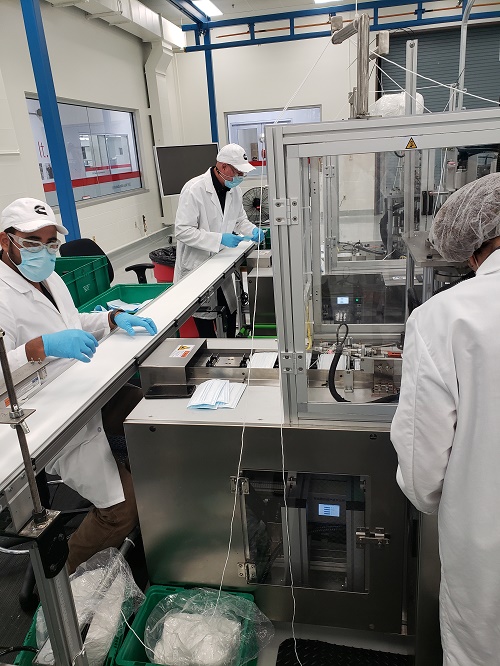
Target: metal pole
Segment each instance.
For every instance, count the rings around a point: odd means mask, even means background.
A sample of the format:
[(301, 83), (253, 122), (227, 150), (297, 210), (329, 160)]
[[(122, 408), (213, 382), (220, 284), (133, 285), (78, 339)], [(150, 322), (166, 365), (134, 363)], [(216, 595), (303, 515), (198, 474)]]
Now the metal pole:
[(63, 224), (70, 231), (65, 240), (73, 240), (81, 237), (69, 166), (50, 64), (41, 14), (40, 5), (40, 0), (21, 0), (21, 4), (28, 44), (43, 120), (57, 191), (58, 202)]
[(365, 13), (360, 15), (357, 21), (358, 29), (357, 52), (357, 85), (356, 108), (356, 117), (361, 118), (368, 116), (369, 67), (369, 40), (370, 20), (369, 15)]
[[(30, 556), (43, 610), (50, 642), (50, 652), (47, 641), (40, 651), (40, 663), (54, 663), (58, 666), (88, 666), (88, 660), (82, 642), (74, 602), (67, 571), (65, 566), (55, 577), (50, 579), (46, 577), (40, 554), (35, 541), (30, 548)], [(52, 659), (48, 653), (52, 653)]]
[[(415, 149), (410, 149), (405, 152), (404, 171), (404, 236), (408, 237), (414, 234), (415, 230), (415, 171), (417, 154)], [(416, 93), (418, 40), (409, 40), (406, 44), (406, 84), (405, 107), (405, 115), (416, 114)], [(406, 283), (405, 318), (409, 317), (408, 296), (408, 290), (414, 287), (414, 262), (409, 252), (407, 252), (406, 273)]]
[[(211, 132), (212, 141), (218, 144), (219, 140), (215, 92), (214, 76), (213, 69), (212, 52), (209, 48), (205, 52), (205, 60), (208, 95)], [(211, 42), (210, 37), (210, 31), (207, 29), (204, 36), (204, 41), (205, 45), (210, 45)]]
[[(26, 434), (29, 430), (25, 422), (24, 421), (16, 423), (12, 426), (16, 431), (20, 446), (32, 500), (34, 505), (33, 518), (35, 523), (42, 523), (46, 518), (46, 510), (42, 506), (37, 486), (29, 449), (26, 438)], [(19, 407), (15, 388), (10, 369), (4, 340), (5, 332), (0, 328), (0, 363), (10, 403), (10, 418), (14, 420), (24, 416), (24, 411)]]
[(463, 13), (461, 27), (460, 42), (459, 65), (458, 90), (458, 94), (455, 98), (456, 102), (456, 108), (450, 108), (450, 110), (461, 110), (463, 105), (463, 97), (465, 74), (466, 54), (467, 38), (468, 20), (473, 6), (476, 0), (468, 0)]

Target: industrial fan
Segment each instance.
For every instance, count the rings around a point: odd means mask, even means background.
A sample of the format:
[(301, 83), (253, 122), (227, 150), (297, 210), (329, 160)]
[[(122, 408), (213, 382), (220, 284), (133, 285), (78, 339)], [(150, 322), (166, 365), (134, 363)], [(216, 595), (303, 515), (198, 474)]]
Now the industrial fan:
[(269, 218), (268, 191), (268, 186), (264, 187), (255, 187), (248, 190), (243, 194), (242, 202), (249, 221), (255, 224), (268, 222)]

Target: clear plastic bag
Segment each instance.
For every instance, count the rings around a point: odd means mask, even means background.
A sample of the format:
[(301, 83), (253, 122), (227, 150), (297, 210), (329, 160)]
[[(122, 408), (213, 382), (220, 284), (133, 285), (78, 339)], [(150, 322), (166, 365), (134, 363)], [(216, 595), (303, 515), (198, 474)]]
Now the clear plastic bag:
[[(108, 548), (98, 553), (78, 567), (70, 579), (80, 630), (87, 630), (84, 645), (88, 659), (89, 666), (102, 666), (114, 638), (124, 627), (124, 614), (127, 619), (138, 609), (144, 599), (144, 595), (135, 583), (129, 565), (116, 548)], [(40, 661), (45, 664), (55, 663), (48, 636), (43, 610), (41, 608), (37, 613), (36, 630), (37, 645), (40, 650), (43, 646), (43, 652), (40, 656)]]
[[(405, 92), (394, 94), (384, 94), (374, 103), (371, 115), (376, 116), (390, 117), (391, 116), (401, 116), (405, 115)], [(424, 111), (424, 98), (418, 91), (416, 94), (416, 113), (421, 115)]]
[(147, 647), (146, 654), (153, 663), (169, 666), (239, 666), (253, 660), (274, 635), (273, 625), (251, 600), (224, 592), (220, 593), (216, 590), (197, 588), (169, 595), (155, 606), (148, 619), (145, 627), (144, 642)]

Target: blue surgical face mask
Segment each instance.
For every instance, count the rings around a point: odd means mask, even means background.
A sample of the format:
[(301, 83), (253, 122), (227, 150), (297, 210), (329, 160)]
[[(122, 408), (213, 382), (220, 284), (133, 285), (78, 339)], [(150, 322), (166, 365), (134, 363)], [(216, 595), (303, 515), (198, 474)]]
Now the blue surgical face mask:
[(56, 261), (56, 255), (49, 253), (45, 247), (38, 252), (34, 253), (22, 248), (20, 249), (21, 263), (16, 265), (21, 274), (28, 280), (32, 282), (42, 282), (50, 276), (54, 270)]
[(243, 176), (234, 176), (232, 180), (231, 181), (225, 180), (224, 182), (226, 187), (231, 188), (233, 188), (239, 185), (243, 182), (244, 178)]

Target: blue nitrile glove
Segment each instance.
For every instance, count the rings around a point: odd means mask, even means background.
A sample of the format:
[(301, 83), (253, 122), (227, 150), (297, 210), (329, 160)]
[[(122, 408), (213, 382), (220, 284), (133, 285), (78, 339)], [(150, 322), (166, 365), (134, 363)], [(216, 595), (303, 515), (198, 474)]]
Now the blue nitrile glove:
[(227, 247), (233, 248), (238, 246), (238, 245), (244, 238), (231, 233), (222, 233), (221, 244)]
[(153, 320), (124, 312), (115, 315), (114, 321), (116, 325), (126, 331), (128, 335), (134, 336), (135, 334), (134, 326), (144, 328), (151, 335), (157, 334), (157, 328)]
[(263, 230), (256, 227), (253, 231), (252, 236), (252, 240), (257, 243), (261, 243), (265, 238), (265, 234)]
[(41, 335), (46, 356), (62, 358), (71, 358), (79, 360), (86, 363), (90, 361), (99, 343), (94, 336), (88, 332), (78, 329), (68, 329), (56, 333)]

